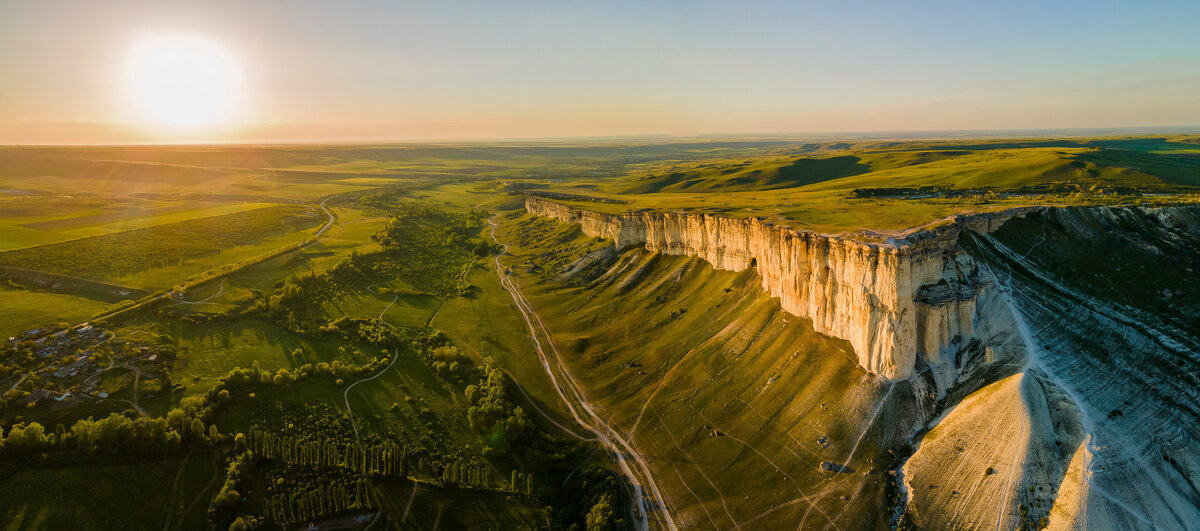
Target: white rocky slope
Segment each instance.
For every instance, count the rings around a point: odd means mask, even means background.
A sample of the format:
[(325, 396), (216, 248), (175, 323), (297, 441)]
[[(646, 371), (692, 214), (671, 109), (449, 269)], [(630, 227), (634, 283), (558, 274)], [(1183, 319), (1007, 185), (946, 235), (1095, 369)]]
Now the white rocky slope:
[[(1027, 350), (1026, 374), (1034, 376), (1047, 396), (1057, 397), (1047, 411), (1056, 422), (1039, 431), (1043, 446), (1058, 450), (1030, 460), (1034, 466), (1024, 477), (1047, 476), (1048, 481), (1037, 486), (1038, 500), (1027, 494), (1025, 505), (1029, 517), (1045, 515), (1053, 528), (1138, 529), (1200, 529), (1200, 338), (1200, 304), (1180, 294), (1200, 287), (1200, 208), (1185, 207), (1162, 209), (1055, 209), (987, 236), (973, 237), (966, 250), (1002, 284), (1015, 327)], [(1024, 393), (1026, 408), (1033, 401)], [(1032, 442), (1027, 457), (1037, 448)]]

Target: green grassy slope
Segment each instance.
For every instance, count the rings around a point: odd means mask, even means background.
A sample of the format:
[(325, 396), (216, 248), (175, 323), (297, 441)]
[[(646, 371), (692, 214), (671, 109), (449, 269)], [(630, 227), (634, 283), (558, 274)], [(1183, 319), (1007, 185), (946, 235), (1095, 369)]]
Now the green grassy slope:
[(669, 173), (656, 168), (630, 174), (631, 185), (621, 191), (626, 194), (644, 194), (666, 192), (710, 192), (761, 191), (806, 187), (812, 190), (847, 190), (857, 188), (916, 188), (930, 186), (951, 189), (987, 188), (1000, 190), (1047, 184), (1076, 184), (1086, 186), (1124, 186), (1166, 190), (1177, 186), (1200, 187), (1200, 159), (1189, 155), (1163, 154), (1147, 151), (1099, 148), (1025, 147), (967, 150), (962, 149), (870, 151), (827, 157), (809, 157), (793, 159), (729, 160), (677, 164)]
[(763, 190), (798, 187), (869, 172), (871, 167), (861, 162), (862, 158), (847, 155), (823, 158), (802, 158), (793, 160), (757, 162), (747, 161), (724, 164), (698, 164), (687, 170), (675, 171), (669, 174), (652, 176), (639, 180), (624, 192), (638, 194), (671, 191), (705, 191), (709, 192)]
[[(885, 448), (913, 426), (912, 413), (891, 409), (913, 391), (907, 384), (888, 386), (858, 369), (847, 343), (814, 333), (809, 322), (784, 313), (761, 289), (760, 280), (751, 272), (720, 272), (698, 259), (652, 255), (638, 248), (624, 252), (610, 268), (599, 270), (591, 282), (581, 278), (564, 283), (555, 279), (564, 264), (578, 256), (589, 238), (566, 245), (541, 246), (562, 224), (521, 217), (507, 220), (504, 236), (526, 244), (515, 248), (510, 264), (590, 395), (624, 431), (632, 432), (641, 452), (649, 456), (657, 478), (682, 524), (722, 529), (737, 525), (769, 528), (806, 522), (810, 525), (858, 528), (887, 526), (887, 481), (880, 465), (888, 459)], [(858, 473), (841, 474), (819, 470), (823, 460), (846, 464)], [(543, 252), (573, 246), (578, 250), (547, 259)], [(526, 263), (542, 265), (544, 273), (524, 273)]]

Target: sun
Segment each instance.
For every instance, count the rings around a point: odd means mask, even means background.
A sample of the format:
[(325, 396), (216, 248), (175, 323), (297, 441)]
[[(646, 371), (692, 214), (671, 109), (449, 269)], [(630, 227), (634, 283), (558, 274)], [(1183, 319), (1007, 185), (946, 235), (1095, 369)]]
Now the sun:
[(210, 42), (194, 37), (170, 36), (143, 39), (134, 49), (129, 59), (126, 75), (129, 96), (143, 120), (162, 126), (185, 129), (193, 129), (221, 124), (229, 120), (238, 95), (239, 74), (233, 60), (224, 50)]

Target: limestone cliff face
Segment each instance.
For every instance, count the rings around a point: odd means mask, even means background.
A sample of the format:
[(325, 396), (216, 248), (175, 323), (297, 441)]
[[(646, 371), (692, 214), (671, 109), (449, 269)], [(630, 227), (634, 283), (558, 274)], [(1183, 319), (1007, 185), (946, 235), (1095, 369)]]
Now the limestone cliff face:
[(618, 248), (641, 243), (650, 251), (704, 258), (716, 268), (737, 271), (756, 266), (766, 290), (779, 299), (783, 310), (812, 320), (815, 331), (850, 341), (863, 368), (887, 379), (901, 379), (913, 375), (919, 356), (931, 369), (940, 392), (951, 385), (957, 374), (953, 357), (958, 345), (972, 337), (976, 302), (982, 286), (973, 283), (970, 260), (956, 259), (954, 249), (961, 229), (988, 233), (1013, 216), (1023, 215), (1034, 209), (1016, 209), (999, 213), (962, 216), (947, 224), (884, 243), (874, 243), (780, 227), (758, 218), (735, 219), (708, 214), (667, 212), (600, 213), (529, 196), (525, 208), (532, 214), (580, 224), (585, 234), (613, 240)]

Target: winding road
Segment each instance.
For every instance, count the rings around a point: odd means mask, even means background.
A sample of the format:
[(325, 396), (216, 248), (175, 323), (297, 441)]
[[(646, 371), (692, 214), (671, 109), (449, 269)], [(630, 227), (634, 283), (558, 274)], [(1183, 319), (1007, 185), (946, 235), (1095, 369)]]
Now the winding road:
[[(391, 368), (398, 359), (398, 349), (395, 349), (390, 363), (378, 373), (373, 376), (361, 379), (349, 385), (345, 390), (343, 396), (347, 412), (352, 424), (356, 442), (360, 440), (355, 419), (354, 418), (348, 397), (350, 390), (361, 383), (379, 378)], [(391, 308), (398, 299), (398, 295), (393, 294), (393, 300), (380, 312), (378, 319), (385, 324), (394, 328), (392, 324), (387, 322), (383, 317), (387, 310)], [(380, 294), (374, 287), (393, 282), (397, 279), (394, 279), (389, 281), (377, 283), (369, 286), (366, 289), (370, 292), (376, 294)]]
[(318, 206), (326, 213), (329, 218), (319, 231), (313, 236), (313, 241), (320, 238), (331, 226), (335, 222), (335, 217), (331, 211), (326, 206), (326, 202), (333, 197), (331, 196), (325, 198)]
[(377, 379), (388, 371), (395, 363), (398, 359), (398, 349), (395, 349), (390, 363), (375, 375), (361, 379), (349, 385), (345, 390), (343, 396), (346, 408), (352, 424), (356, 442), (360, 441), (356, 423), (349, 402), (348, 397), (349, 391), (359, 384), (368, 381)]
[[(508, 275), (498, 255), (494, 259), (495, 270), (503, 287), (508, 291), (529, 329), (532, 343), (560, 398), (578, 424), (595, 435), (596, 439), (615, 457), (620, 470), (634, 490), (634, 504), (633, 519), (638, 530), (649, 530), (647, 497), (653, 502), (666, 528), (674, 531), (678, 530), (648, 464), (633, 444), (605, 421), (594, 409), (588, 401), (582, 387), (567, 367), (547, 327), (520, 290), (519, 285)], [(499, 241), (495, 234), (497, 225), (494, 220), (489, 220), (491, 237), (507, 254), (509, 246)], [(545, 344), (553, 355), (553, 365), (539, 335), (545, 339)], [(553, 367), (558, 366), (557, 374)]]

